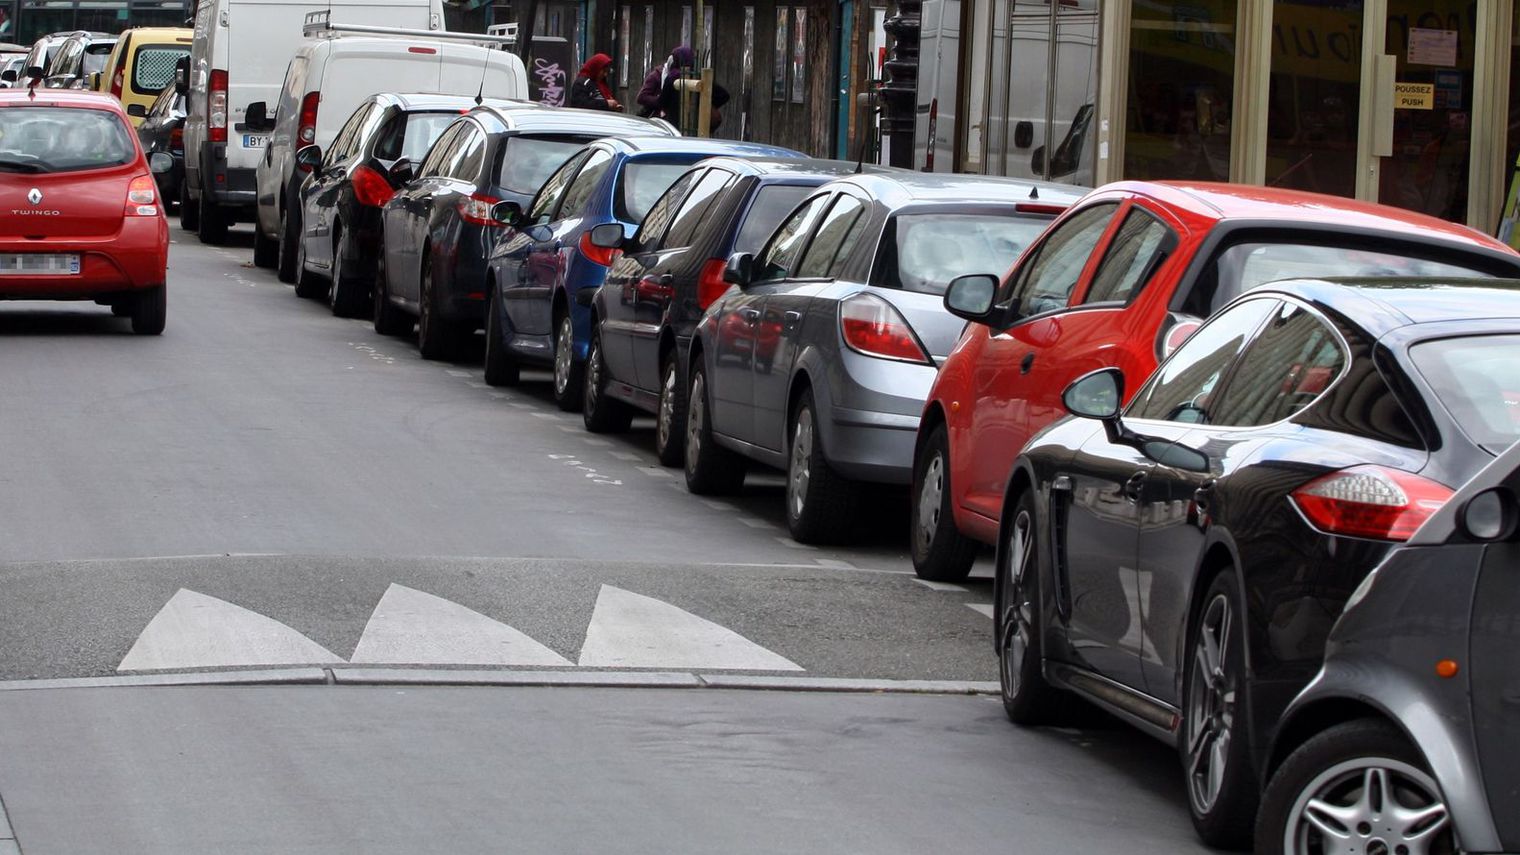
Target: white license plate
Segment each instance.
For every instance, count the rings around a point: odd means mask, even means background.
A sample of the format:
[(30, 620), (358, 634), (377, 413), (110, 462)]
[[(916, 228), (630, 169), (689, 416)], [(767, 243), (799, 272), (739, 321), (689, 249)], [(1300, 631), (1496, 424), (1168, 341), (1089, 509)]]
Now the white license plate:
[(76, 275), (80, 273), (81, 263), (79, 254), (0, 254), (0, 275)]
[(244, 134), (242, 138), (244, 148), (264, 148), (267, 144), (269, 136), (260, 134)]

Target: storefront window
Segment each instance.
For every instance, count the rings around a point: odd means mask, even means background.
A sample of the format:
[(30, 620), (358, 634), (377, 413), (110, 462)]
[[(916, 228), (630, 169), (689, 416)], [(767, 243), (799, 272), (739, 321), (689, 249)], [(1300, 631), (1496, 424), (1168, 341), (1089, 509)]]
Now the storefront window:
[(1134, 2), (1132, 14), (1128, 76), (1131, 84), (1124, 138), (1124, 175), (1134, 178), (1225, 180), (1229, 179), (1232, 103), (1236, 50), (1237, 0), (1191, 0), (1187, 3)]
[(1268, 185), (1350, 197), (1356, 194), (1358, 124), (1361, 84), (1363, 0), (1328, 3), (1318, 0), (1280, 0), (1273, 5), (1272, 50), (1265, 177)]

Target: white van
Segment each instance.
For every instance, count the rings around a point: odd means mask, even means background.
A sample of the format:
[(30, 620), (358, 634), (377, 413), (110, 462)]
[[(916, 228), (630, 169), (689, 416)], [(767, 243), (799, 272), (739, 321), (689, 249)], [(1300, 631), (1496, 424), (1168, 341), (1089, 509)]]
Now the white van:
[(443, 0), (202, 0), (197, 4), (188, 79), (177, 84), (187, 93), (187, 116), (184, 127), (185, 175), (181, 192), (180, 224), (213, 244), (223, 240), (228, 223), (252, 218), (255, 197), (255, 170), (267, 138), (246, 132), (241, 126), (247, 104), (257, 101), (274, 102), (291, 55), (304, 40), (303, 25), (306, 14), (316, 8), (330, 8), (334, 20), (439, 31), (443, 25)]
[(294, 282), (295, 250), (301, 230), (299, 188), (307, 173), (295, 165), (295, 151), (311, 144), (326, 150), (344, 124), (365, 99), (384, 92), (428, 92), (459, 95), (480, 93), (485, 98), (526, 99), (529, 85), (523, 63), (515, 54), (460, 40), (492, 38), (475, 34), (438, 33), (436, 39), (403, 33), (377, 37), (369, 25), (354, 27), (366, 34), (347, 35), (335, 24), (337, 30), (299, 46), (291, 60), (277, 101), (250, 103), (244, 121), (250, 130), (268, 132), (269, 141), (257, 167), (257, 213), (255, 223), (254, 262), (262, 267), (278, 267), (285, 280)]

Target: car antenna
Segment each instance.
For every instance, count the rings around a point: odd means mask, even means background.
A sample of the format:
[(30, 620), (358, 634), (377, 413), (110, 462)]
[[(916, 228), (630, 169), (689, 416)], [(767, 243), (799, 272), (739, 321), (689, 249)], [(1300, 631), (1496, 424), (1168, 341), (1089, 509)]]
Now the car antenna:
[(496, 48), (487, 48), (488, 52), (486, 55), (479, 86), (475, 100), (475, 105), (480, 106), (483, 102), (483, 90), (489, 68), (491, 52)]
[(1038, 187), (1032, 184), (1030, 193), (1028, 198), (1033, 199), (1039, 199)]

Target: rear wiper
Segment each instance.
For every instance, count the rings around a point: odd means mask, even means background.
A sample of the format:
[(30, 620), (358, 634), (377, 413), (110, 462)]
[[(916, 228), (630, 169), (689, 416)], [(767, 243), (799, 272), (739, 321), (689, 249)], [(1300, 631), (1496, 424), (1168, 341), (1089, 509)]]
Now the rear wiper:
[(36, 161), (25, 161), (0, 158), (0, 170), (7, 170), (19, 172), (36, 173), (40, 173), (46, 171), (46, 167), (40, 162)]

